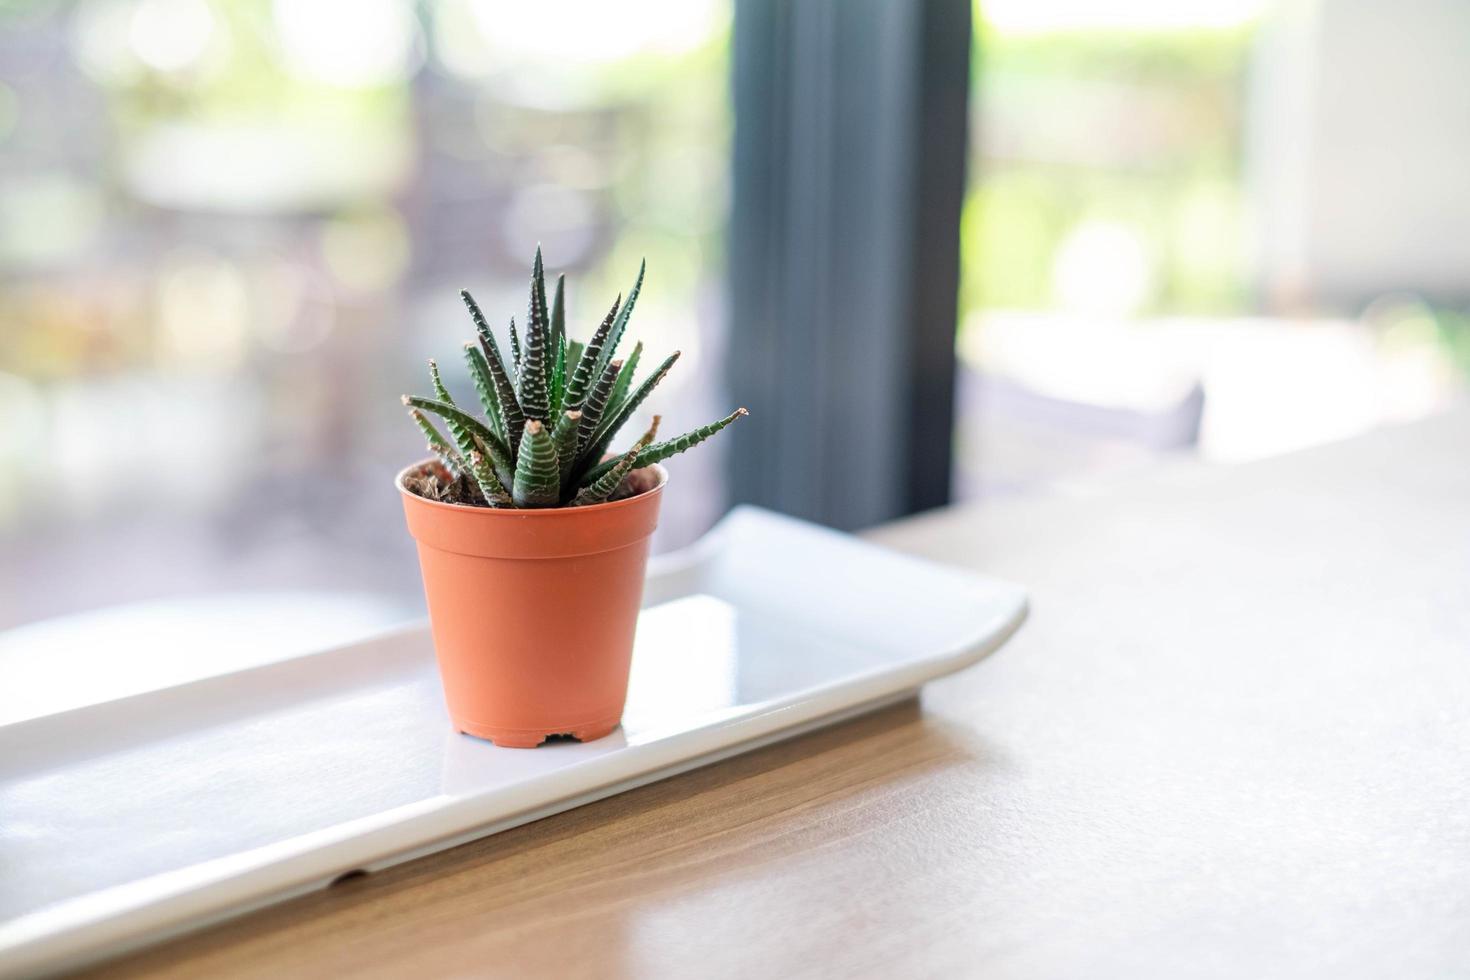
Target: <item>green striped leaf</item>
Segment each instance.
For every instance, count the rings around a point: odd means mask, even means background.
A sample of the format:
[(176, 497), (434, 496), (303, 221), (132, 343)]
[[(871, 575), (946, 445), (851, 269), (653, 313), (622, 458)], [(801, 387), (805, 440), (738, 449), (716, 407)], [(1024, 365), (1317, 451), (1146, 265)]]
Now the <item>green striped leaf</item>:
[(566, 306), (566, 276), (556, 276), (556, 289), (551, 296), (551, 349), (553, 356), (551, 363), (551, 413), (550, 418), (559, 420), (566, 405)]
[(564, 298), (565, 276), (559, 274), (553, 296), (550, 311), (550, 323), (551, 339), (554, 344), (565, 341), (565, 321)]
[(501, 413), (505, 439), (513, 459), (517, 451), (525, 418), (516, 398), (513, 382), (503, 359), (494, 335), (478, 305), (467, 290), (461, 290), (461, 298), (471, 314), (482, 350), (489, 368)]
[(505, 429), (494, 379), (485, 357), (479, 348), (472, 342), (465, 342), (464, 347), (464, 357), (475, 388), (491, 429), (504, 440)]
[(427, 440), (429, 446), (437, 451), (452, 451), (452, 447), (445, 438), (425, 415), (419, 409), (411, 408), (409, 414)]
[(470, 459), (472, 472), (486, 502), (490, 507), (514, 507), (512, 496), (505, 491), (491, 464), (486, 457), (477, 451), (471, 455)]
[(458, 459), (467, 463), (459, 469), (467, 470), (487, 500), (504, 491), (492, 467), (483, 459), (482, 447), (488, 442), (494, 440), (494, 436), (482, 422), (454, 406), (439, 377), (436, 364), (431, 360), (430, 367), (434, 388), (443, 400), (425, 399), (404, 395), (404, 404), (416, 409), (432, 410), (443, 418), (454, 442)]
[[(466, 461), (475, 447), (471, 426), (452, 415), (444, 415), (444, 420), (459, 456)], [(428, 365), (432, 387), (438, 399), (447, 406), (455, 407), (455, 403), (443, 383), (436, 361), (430, 358)], [(467, 418), (472, 419), (467, 413), (460, 413)]]
[[(453, 405), (443, 401), (415, 396), (403, 395), (403, 404), (439, 415), (445, 422), (452, 434), (457, 426), (486, 443), (495, 438), (494, 434), (483, 422)], [(476, 449), (471, 439), (470, 448), (462, 450), (462, 455), (468, 456), (469, 451)], [(458, 446), (460, 441), (456, 437), (455, 442)]]
[(579, 426), (578, 453), (583, 453), (593, 440), (605, 409), (622, 362), (614, 361), (607, 366), (601, 376), (593, 386), (581, 408), (582, 414)]
[(601, 353), (599, 362), (594, 366), (592, 377), (598, 377), (615, 354), (617, 348), (640, 293), (646, 269), (646, 259), (640, 263), (640, 268), (637, 278), (613, 324), (607, 341)]
[(553, 369), (551, 362), (555, 356), (551, 349), (541, 253), (538, 247), (533, 270), (528, 320), (518, 382), (518, 396), (521, 408), (527, 419), (546, 422), (550, 416), (550, 376)]
[(512, 375), (518, 385), (522, 359), (521, 346), (513, 315), (509, 323), (509, 340), (512, 356)]
[[(662, 461), (696, 446), (730, 425), (737, 419), (748, 414), (746, 408), (740, 408), (724, 418), (691, 431), (680, 436), (648, 447), (640, 452), (633, 464), (632, 469), (639, 469)], [(598, 479), (614, 466), (618, 460), (607, 460), (593, 466), (580, 480), (583, 487)]]
[(567, 344), (564, 336), (555, 341), (555, 354), (550, 386), (550, 413), (552, 418), (559, 418), (565, 407), (564, 401), (566, 382)]
[(609, 411), (617, 411), (625, 401), (640, 360), (643, 349), (643, 345), (640, 340), (634, 347), (618, 376), (609, 399)]
[(573, 500), (573, 506), (582, 506), (605, 502), (613, 496), (635, 464), (638, 454), (648, 446), (656, 435), (660, 417), (654, 416), (651, 427), (628, 452), (622, 455), (604, 474), (577, 493)]
[(435, 455), (450, 474), (457, 478), (466, 468), (463, 460), (459, 458), (456, 451), (445, 438), (420, 410), (411, 407), (409, 414), (426, 439), (429, 451)]
[(601, 360), (601, 354), (616, 317), (621, 304), (621, 296), (619, 296), (577, 359), (571, 378), (568, 383), (566, 402), (567, 407), (578, 408), (582, 406), (591, 385), (601, 375), (598, 365)]
[(487, 455), (501, 488), (508, 494), (513, 486), (515, 463), (504, 441), (492, 433), (492, 438), (477, 440), (479, 446)]
[(566, 486), (568, 478), (578, 459), (578, 446), (579, 426), (582, 415), (581, 411), (573, 409), (566, 411), (559, 417), (552, 436), (556, 449), (558, 464), (558, 478), (560, 486)]
[(682, 352), (675, 351), (614, 411), (607, 412), (600, 423), (591, 442), (583, 447), (584, 455), (581, 466), (588, 469), (600, 461), (612, 439), (654, 389), (663, 380)]
[(432, 386), (438, 399), (453, 406), (454, 402), (443, 383), (436, 360), (431, 358), (427, 361)]
[(555, 507), (560, 501), (560, 481), (555, 449), (551, 435), (541, 421), (531, 420), (526, 423), (513, 481), (512, 495), (515, 507), (530, 508)]

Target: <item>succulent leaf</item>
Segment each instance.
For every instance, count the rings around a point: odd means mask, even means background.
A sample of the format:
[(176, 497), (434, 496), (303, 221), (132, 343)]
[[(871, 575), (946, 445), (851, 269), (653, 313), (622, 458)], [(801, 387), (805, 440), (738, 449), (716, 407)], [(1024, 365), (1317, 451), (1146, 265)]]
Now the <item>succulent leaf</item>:
[(528, 334), (538, 329), (546, 331), (545, 337), (548, 347), (550, 342), (550, 329), (548, 307), (545, 287), (544, 270), (541, 248), (538, 244), (533, 262), (531, 285), (531, 291), (528, 308)]
[(518, 383), (518, 394), (521, 408), (527, 419), (545, 422), (550, 418), (551, 400), (550, 386), (554, 355), (551, 347), (541, 254), (538, 246), (532, 278), (528, 320)]
[(510, 494), (505, 491), (499, 479), (494, 472), (491, 463), (478, 451), (470, 455), (471, 469), (477, 483), (488, 505), (494, 507), (513, 507), (514, 503)]
[(579, 408), (585, 400), (590, 386), (601, 374), (598, 367), (602, 351), (617, 315), (621, 302), (621, 296), (619, 296), (577, 359), (568, 387), (566, 399), (566, 407)]
[(607, 341), (600, 355), (600, 361), (594, 366), (593, 377), (600, 376), (601, 372), (614, 355), (640, 293), (646, 269), (646, 259), (640, 263), (640, 268), (637, 278), (613, 324)]
[(512, 366), (514, 378), (518, 381), (521, 368), (522, 357), (521, 346), (513, 315), (509, 323), (509, 340), (513, 362)]
[(483, 354), (473, 342), (466, 342), (464, 346), (464, 357), (478, 396), (491, 429), (504, 440), (506, 433), (498, 396), (492, 373)]
[(580, 506), (605, 502), (612, 497), (632, 469), (640, 452), (646, 449), (656, 435), (660, 417), (655, 415), (649, 430), (599, 478), (579, 491), (573, 499), (573, 505)]
[(449, 473), (456, 478), (465, 470), (464, 461), (459, 458), (455, 449), (420, 410), (411, 407), (409, 414), (427, 440), (428, 449), (434, 454)]
[(500, 409), (505, 438), (512, 457), (517, 453), (524, 421), (524, 416), (515, 395), (514, 385), (503, 359), (494, 335), (480, 309), (468, 291), (462, 289), (461, 298), (469, 311), (476, 327), (478, 337), (490, 371)]
[(609, 400), (609, 411), (615, 411), (620, 408), (625, 401), (640, 360), (643, 349), (643, 345), (640, 340), (634, 347), (618, 375)]
[(584, 455), (581, 466), (588, 468), (597, 463), (616, 434), (665, 376), (680, 356), (681, 351), (675, 351), (614, 411), (607, 412), (599, 424), (591, 442), (583, 447)]
[(526, 420), (547, 421), (550, 413), (550, 395), (547, 352), (544, 331), (533, 329), (528, 331), (519, 380), (518, 399)]
[(487, 454), (493, 470), (503, 490), (508, 494), (513, 486), (515, 467), (514, 457), (510, 453), (507, 446), (503, 440), (492, 434), (492, 438), (478, 440), (478, 445)]
[(553, 344), (565, 341), (565, 311), (564, 306), (565, 276), (559, 274), (553, 296), (550, 311), (550, 330)]
[(566, 399), (566, 276), (556, 276), (556, 289), (551, 296), (551, 324), (550, 329), (551, 347), (551, 407), (547, 419), (561, 419)]
[(582, 415), (580, 410), (571, 409), (562, 413), (557, 422), (552, 435), (557, 454), (559, 483), (565, 487), (569, 475), (578, 458), (578, 442), (579, 426)]
[[(494, 434), (485, 423), (451, 404), (443, 401), (417, 396), (404, 395), (402, 400), (404, 405), (431, 412), (443, 418), (453, 437), (456, 426), (463, 429), (470, 435), (486, 442), (494, 438)], [(469, 449), (461, 449), (462, 455), (468, 456)], [(460, 440), (455, 436), (455, 445), (460, 446)], [(471, 449), (477, 448), (471, 444)]]
[[(493, 434), (478, 420), (455, 407), (451, 401), (436, 401), (404, 395), (404, 403), (416, 409), (427, 409), (440, 414), (451, 434), (456, 452), (454, 456), (462, 464), (451, 468), (451, 473), (462, 474), (466, 469), (487, 500), (502, 489), (493, 469), (481, 458), (479, 464), (474, 461), (481, 456), (481, 448), (486, 442), (495, 440)], [(447, 394), (440, 380), (435, 362), (430, 361), (431, 375), (437, 393), (447, 399)]]
[(622, 362), (614, 361), (608, 365), (591, 390), (581, 408), (582, 415), (579, 427), (578, 446), (579, 454), (583, 453), (593, 440), (605, 410), (618, 373), (622, 366)]
[(526, 424), (514, 477), (512, 494), (515, 507), (530, 508), (554, 507), (560, 502), (560, 480), (555, 448), (550, 434), (543, 423), (537, 420), (530, 420)]
[(427, 361), (432, 386), (436, 396), (439, 400), (451, 405), (455, 404), (452, 398), (443, 384), (436, 360), (431, 358)]
[(418, 408), (410, 408), (409, 414), (425, 437), (430, 447), (438, 451), (452, 451), (452, 448), (448, 442), (427, 417)]
[[(459, 457), (466, 460), (475, 447), (474, 439), (468, 424), (452, 415), (444, 415), (443, 417)], [(455, 407), (455, 403), (443, 383), (436, 361), (430, 358), (428, 365), (432, 387), (438, 399), (447, 406)], [(473, 418), (466, 413), (462, 413), (467, 418)]]
[(550, 387), (550, 418), (559, 418), (565, 407), (566, 367), (567, 344), (564, 336), (555, 341), (555, 352)]
[[(649, 446), (640, 452), (631, 469), (637, 469), (660, 462), (700, 444), (748, 413), (743, 406), (722, 419), (690, 431), (676, 438)], [(581, 479), (581, 484), (585, 486), (598, 479), (614, 466), (618, 460), (613, 459), (601, 462), (592, 467)]]

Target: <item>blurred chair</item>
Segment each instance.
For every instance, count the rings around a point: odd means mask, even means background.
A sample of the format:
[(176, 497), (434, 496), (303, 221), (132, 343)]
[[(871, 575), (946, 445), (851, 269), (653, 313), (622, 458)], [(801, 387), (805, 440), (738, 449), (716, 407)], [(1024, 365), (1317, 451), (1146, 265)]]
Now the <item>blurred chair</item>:
[(1091, 403), (1048, 395), (1004, 375), (968, 368), (962, 370), (958, 381), (959, 461), (976, 460), (976, 468), (959, 467), (956, 474), (955, 496), (960, 500), (1026, 492), (1116, 475), (1156, 463), (1160, 456), (1192, 450), (1198, 443), (1205, 401), (1204, 388), (1197, 380), (1178, 396), (1148, 408)]

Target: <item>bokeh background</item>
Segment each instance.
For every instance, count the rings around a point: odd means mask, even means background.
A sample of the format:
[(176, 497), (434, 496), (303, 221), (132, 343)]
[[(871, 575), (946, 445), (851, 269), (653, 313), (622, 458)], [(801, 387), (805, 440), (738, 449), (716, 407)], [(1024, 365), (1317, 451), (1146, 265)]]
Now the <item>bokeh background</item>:
[[(726, 240), (732, 217), (732, 0), (77, 0), (0, 2), (0, 628), (128, 603), (233, 595), (293, 596), (270, 615), (370, 625), (417, 613), (417, 568), (389, 477), (422, 449), (396, 398), (424, 386), (423, 358), (453, 363), (470, 330), (455, 293), (468, 286), (500, 320), (523, 317), (528, 266), (537, 242), (569, 281), (569, 324), (585, 333), (646, 257), (650, 273), (632, 328), (652, 349), (685, 351), (658, 404), (669, 427), (691, 427), (743, 403), (719, 367), (742, 326), (729, 320)], [(967, 189), (960, 227), (954, 499), (1095, 487), (1177, 458), (1246, 461), (1433, 412), (1462, 398), (1470, 371), (1470, 84), (1470, 9), (1452, 0), (1387, 5), (1360, 0), (991, 0), (974, 6)], [(682, 488), (670, 497), (657, 548), (691, 542), (728, 506), (724, 446), (718, 441), (671, 464)]]

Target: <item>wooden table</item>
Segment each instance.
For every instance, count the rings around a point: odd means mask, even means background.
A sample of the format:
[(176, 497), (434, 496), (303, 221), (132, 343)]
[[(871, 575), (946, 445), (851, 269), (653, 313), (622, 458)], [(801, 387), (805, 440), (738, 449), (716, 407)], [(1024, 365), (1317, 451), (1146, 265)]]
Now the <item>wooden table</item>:
[(1470, 971), (1470, 414), (1460, 414), (1281, 459), (1230, 469), (1187, 467), (1087, 498), (1057, 498), (940, 513), (880, 529), (872, 537), (895, 547), (1030, 584), (1033, 618), (1010, 648), (907, 705), (333, 888), (112, 965), (107, 974), (191, 977), (372, 976), (658, 977), (869, 976), (1435, 976)]

